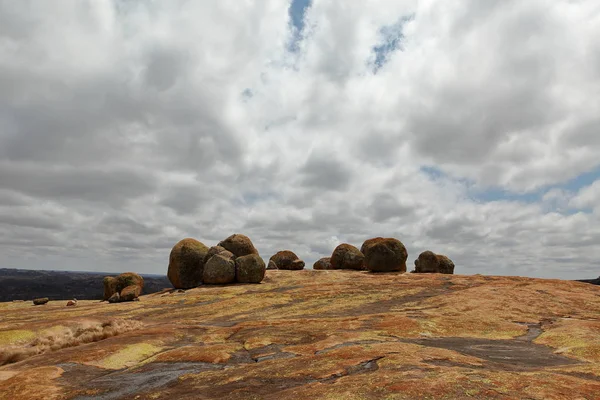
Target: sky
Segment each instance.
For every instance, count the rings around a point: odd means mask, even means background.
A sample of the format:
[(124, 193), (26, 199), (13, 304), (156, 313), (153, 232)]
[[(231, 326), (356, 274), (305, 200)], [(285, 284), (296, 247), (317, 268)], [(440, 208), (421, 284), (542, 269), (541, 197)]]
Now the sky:
[(352, 2), (343, 0), (172, 0), (0, 0), (0, 267), (115, 272), (166, 273), (170, 249), (180, 238), (193, 237), (210, 246), (234, 233), (248, 234), (265, 260), (278, 250), (291, 249), (310, 265), (345, 241), (359, 247), (367, 237), (398, 237), (409, 250), (408, 268), (424, 249), (447, 255), (456, 263), (456, 274), (514, 275), (567, 279), (596, 278), (600, 273), (600, 2), (593, 0), (369, 0)]

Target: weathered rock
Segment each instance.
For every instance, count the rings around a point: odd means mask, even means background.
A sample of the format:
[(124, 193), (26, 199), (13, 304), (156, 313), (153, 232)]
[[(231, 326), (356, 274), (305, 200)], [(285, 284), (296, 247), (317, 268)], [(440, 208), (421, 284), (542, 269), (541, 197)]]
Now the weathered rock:
[(202, 283), (204, 262), (205, 257), (209, 250), (207, 246), (197, 240), (191, 238), (187, 238), (180, 241), (172, 248), (169, 259), (168, 271), (167, 275), (174, 288), (188, 289), (196, 287)]
[(366, 252), (365, 257), (365, 265), (368, 270), (372, 272), (406, 272), (406, 262), (408, 255), (406, 248), (400, 241), (394, 238), (376, 238), (371, 240), (371, 242), (367, 244), (368, 241), (363, 244)]
[(362, 255), (366, 254), (366, 251), (375, 244), (385, 240), (384, 238), (380, 237), (375, 237), (377, 238), (372, 238), (365, 241), (362, 245), (360, 251), (364, 254)]
[(222, 253), (227, 251), (228, 250), (220, 246), (212, 246), (208, 251), (205, 256), (203, 262), (204, 264), (214, 255)]
[(313, 269), (318, 270), (327, 270), (332, 269), (331, 266), (331, 257), (325, 257), (320, 259), (313, 264)]
[(77, 304), (77, 300), (69, 300), (66, 305), (67, 306), (76, 306)]
[(220, 242), (218, 245), (233, 253), (235, 257), (240, 257), (251, 254), (259, 254), (257, 250), (254, 246), (251, 240), (246, 236), (242, 234), (233, 234), (226, 239)]
[(120, 293), (120, 300), (121, 302), (132, 301), (137, 298), (138, 298), (141, 293), (140, 290), (139, 286), (133, 285), (132, 285), (123, 289)]
[(108, 300), (109, 303), (118, 303), (120, 300), (120, 296), (118, 292), (116, 293), (114, 293)]
[(415, 273), (432, 273), (453, 274), (455, 268), (454, 264), (447, 256), (441, 255), (436, 254), (430, 251), (426, 251), (421, 253), (415, 261)]
[(284, 250), (278, 252), (271, 257), (269, 261), (273, 261), (276, 265), (277, 269), (284, 270), (299, 270), (303, 269), (305, 265), (304, 261), (300, 260), (298, 256), (293, 252), (288, 250)]
[(356, 247), (349, 244), (341, 244), (334, 249), (334, 250), (330, 260), (331, 265), (331, 269), (341, 269), (360, 270), (364, 270), (364, 255)]
[(236, 277), (236, 281), (240, 283), (260, 283), (263, 279), (265, 275), (266, 267), (264, 260), (258, 254), (251, 254), (246, 256), (238, 257), (235, 261)]
[(47, 303), (48, 303), (49, 299), (47, 298), (36, 298), (38, 299), (34, 299), (33, 302), (34, 305), (43, 305)]
[(104, 291), (103, 300), (108, 300), (113, 294), (117, 292), (116, 285), (117, 285), (117, 281), (115, 277), (108, 276), (103, 278)]
[(228, 252), (225, 252), (212, 256), (204, 266), (203, 278), (204, 284), (226, 284), (235, 282), (236, 275), (235, 260), (233, 254)]
[(273, 260), (269, 260), (268, 267), (267, 265), (267, 270), (276, 270), (278, 269), (276, 264)]

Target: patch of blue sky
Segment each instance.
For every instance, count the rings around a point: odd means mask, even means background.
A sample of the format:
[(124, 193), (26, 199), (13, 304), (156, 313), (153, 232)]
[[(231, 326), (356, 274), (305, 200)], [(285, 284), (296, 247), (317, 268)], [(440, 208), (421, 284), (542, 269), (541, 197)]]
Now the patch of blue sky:
[(304, 30), (305, 22), (305, 16), (307, 11), (311, 5), (312, 0), (292, 0), (290, 5), (289, 10), (290, 21), (293, 28), (293, 34), (291, 41), (289, 45), (289, 50), (294, 52), (298, 51), (299, 47), (299, 43), (302, 38), (302, 34)]
[(405, 37), (403, 31), (405, 24), (414, 19), (414, 15), (402, 16), (396, 23), (391, 25), (382, 27), (380, 33), (382, 40), (378, 45), (373, 47), (373, 50), (375, 57), (373, 68), (373, 72), (375, 73), (385, 65), (392, 53), (398, 50), (403, 51), (403, 41)]
[[(513, 201), (531, 204), (536, 203), (542, 203), (544, 195), (550, 191), (556, 189), (564, 191), (568, 193), (575, 194), (581, 189), (600, 179), (600, 166), (578, 176), (558, 184), (545, 186), (529, 192), (515, 192), (496, 187), (479, 188), (474, 185), (473, 182), (466, 179), (454, 179), (450, 177), (438, 168), (430, 166), (423, 166), (420, 170), (433, 180), (448, 179), (458, 181), (466, 186), (470, 198), (475, 201), (482, 202), (505, 201)], [(563, 212), (570, 214), (578, 212), (591, 212), (591, 210), (586, 210), (564, 209)]]

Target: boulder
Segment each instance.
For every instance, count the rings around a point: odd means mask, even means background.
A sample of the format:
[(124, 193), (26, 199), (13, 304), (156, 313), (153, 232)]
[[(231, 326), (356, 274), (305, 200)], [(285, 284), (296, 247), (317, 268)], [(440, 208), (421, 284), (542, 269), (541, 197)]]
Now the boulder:
[(368, 270), (372, 272), (406, 272), (406, 262), (408, 255), (406, 248), (400, 241), (394, 238), (376, 238), (364, 243), (365, 252), (365, 265)]
[(132, 301), (137, 298), (138, 298), (141, 293), (140, 290), (139, 286), (135, 285), (130, 285), (122, 290), (120, 293), (120, 300), (121, 302)]
[(373, 246), (373, 245), (382, 241), (385, 240), (384, 238), (380, 237), (375, 237), (377, 238), (372, 238), (365, 241), (362, 245), (360, 251), (364, 254), (362, 255), (366, 254), (367, 249), (368, 249)]
[(77, 304), (77, 300), (69, 300), (66, 305), (67, 306), (76, 306)]
[(105, 301), (109, 299), (113, 294), (117, 292), (116, 286), (117, 282), (116, 278), (108, 276), (103, 278), (104, 291), (103, 300)]
[(196, 287), (202, 283), (204, 262), (205, 257), (209, 250), (204, 244), (192, 238), (187, 238), (178, 242), (172, 249), (169, 258), (168, 272), (167, 275), (174, 288), (179, 289), (188, 289)]
[(109, 303), (118, 303), (120, 300), (120, 296), (118, 292), (117, 292), (113, 294), (108, 300)]
[(224, 253), (217, 254), (211, 257), (204, 266), (203, 277), (204, 284), (226, 284), (235, 282), (236, 274), (235, 259), (232, 253), (228, 252), (222, 252)]
[(226, 249), (220, 246), (212, 246), (205, 255), (203, 263), (206, 264), (210, 258), (214, 255), (222, 253), (227, 251)]
[(327, 270), (331, 269), (331, 257), (325, 257), (320, 259), (313, 264), (313, 269), (318, 270)]
[(48, 303), (49, 299), (47, 298), (37, 298), (33, 300), (33, 304), (36, 305), (43, 305), (47, 303)]
[(246, 236), (242, 234), (233, 234), (226, 239), (220, 242), (218, 245), (233, 253), (236, 258), (251, 254), (259, 254), (257, 250), (254, 246), (251, 240)]
[(263, 279), (265, 275), (266, 267), (265, 263), (259, 255), (255, 254), (249, 254), (235, 259), (235, 269), (236, 281), (239, 283), (260, 283)]
[(447, 256), (441, 255), (436, 254), (430, 251), (423, 251), (415, 261), (415, 268), (414, 273), (432, 273), (453, 274), (455, 268), (454, 264)]
[(267, 265), (267, 270), (276, 270), (278, 269), (276, 264), (273, 260), (269, 260), (268, 267)]
[(349, 244), (341, 244), (334, 249), (330, 260), (331, 264), (331, 269), (339, 269), (360, 270), (364, 270), (364, 256), (356, 247)]
[(288, 250), (284, 250), (278, 252), (271, 257), (269, 261), (273, 261), (278, 269), (283, 270), (299, 270), (303, 269), (305, 265), (304, 261), (300, 260), (298, 256), (293, 252)]

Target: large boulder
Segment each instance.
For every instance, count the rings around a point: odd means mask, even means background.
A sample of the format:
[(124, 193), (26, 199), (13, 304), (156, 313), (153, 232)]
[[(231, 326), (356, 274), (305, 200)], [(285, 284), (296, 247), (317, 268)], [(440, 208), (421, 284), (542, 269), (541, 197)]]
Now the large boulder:
[(233, 234), (226, 239), (217, 244), (230, 252), (236, 257), (240, 257), (251, 254), (259, 254), (257, 250), (254, 246), (251, 240), (246, 236), (242, 234)]
[(276, 265), (277, 269), (284, 270), (300, 270), (304, 269), (305, 265), (304, 261), (300, 260), (298, 256), (293, 252), (288, 250), (284, 250), (278, 252), (271, 257), (269, 261), (273, 261)]
[(360, 270), (364, 270), (364, 255), (356, 247), (349, 244), (341, 244), (334, 249), (334, 250), (330, 260), (331, 264), (331, 269), (339, 269)]
[(120, 293), (125, 288), (129, 286), (134, 286), (138, 287), (140, 295), (142, 293), (144, 285), (143, 277), (136, 273), (130, 272), (126, 272), (114, 277), (106, 277), (103, 279), (104, 289), (104, 295), (103, 300), (107, 300), (115, 293)]
[(209, 250), (204, 244), (192, 238), (187, 238), (180, 241), (172, 248), (169, 259), (168, 271), (167, 275), (174, 288), (179, 289), (189, 289), (199, 286), (202, 282), (203, 277), (204, 259)]
[(434, 253), (430, 251), (423, 251), (415, 261), (415, 268), (414, 273), (432, 273), (453, 274), (455, 266), (453, 262), (445, 255), (439, 255)]
[(325, 257), (320, 259), (313, 264), (313, 269), (316, 270), (327, 270), (331, 269), (331, 257)]
[(372, 272), (406, 272), (406, 262), (408, 255), (406, 248), (400, 241), (394, 238), (374, 238), (362, 245), (365, 250), (365, 265), (368, 270)]
[(362, 255), (366, 254), (367, 250), (375, 244), (385, 240), (384, 238), (380, 237), (375, 237), (377, 238), (372, 238), (365, 241), (362, 245), (360, 251), (364, 254)]
[(235, 275), (237, 283), (260, 283), (264, 278), (266, 270), (266, 266), (264, 261), (258, 254), (249, 254), (235, 259)]
[(203, 282), (206, 284), (224, 284), (233, 283), (236, 277), (235, 256), (230, 252), (226, 251), (212, 256), (204, 266), (203, 275)]

